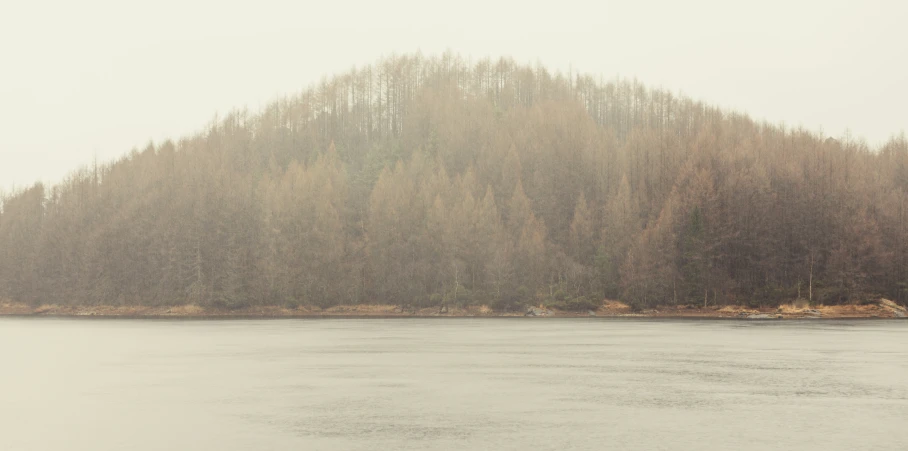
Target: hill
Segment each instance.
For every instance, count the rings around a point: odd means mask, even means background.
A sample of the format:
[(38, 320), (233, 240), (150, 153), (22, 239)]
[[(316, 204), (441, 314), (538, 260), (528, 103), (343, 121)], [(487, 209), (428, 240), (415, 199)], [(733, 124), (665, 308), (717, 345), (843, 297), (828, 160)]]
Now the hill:
[(823, 304), (853, 303), (885, 296), (903, 304), (908, 297), (908, 224), (908, 142), (903, 135), (876, 149), (848, 139), (833, 140), (808, 131), (769, 124), (627, 80), (603, 81), (593, 76), (556, 74), (507, 59), (474, 62), (449, 54), (438, 57), (398, 56), (339, 75), (255, 113), (237, 110), (193, 136), (149, 146), (114, 162), (82, 168), (56, 186), (36, 186), (3, 195), (0, 211), (0, 298), (34, 304), (171, 306), (185, 304), (224, 308), (407, 304), (417, 307), (487, 305), (502, 312), (541, 302), (567, 310), (594, 308), (605, 298), (620, 299), (636, 308), (684, 304), (775, 306), (800, 298)]

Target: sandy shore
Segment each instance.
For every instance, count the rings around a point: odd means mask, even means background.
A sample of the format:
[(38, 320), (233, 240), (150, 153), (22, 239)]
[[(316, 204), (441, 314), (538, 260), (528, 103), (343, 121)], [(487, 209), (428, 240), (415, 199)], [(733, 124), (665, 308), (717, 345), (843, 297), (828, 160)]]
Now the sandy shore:
[(32, 306), (20, 303), (0, 302), (0, 316), (110, 317), (155, 318), (245, 318), (266, 317), (270, 318), (343, 317), (353, 318), (374, 317), (522, 317), (526, 316), (547, 317), (603, 317), (753, 319), (779, 319), (903, 318), (908, 316), (906, 309), (886, 299), (876, 303), (861, 305), (818, 306), (799, 308), (788, 304), (777, 308), (751, 309), (738, 306), (704, 307), (662, 307), (636, 312), (626, 305), (616, 301), (606, 301), (602, 307), (595, 311), (577, 312), (566, 312), (539, 307), (530, 309), (532, 314), (521, 312), (496, 312), (486, 306), (474, 306), (441, 310), (437, 307), (414, 309), (392, 305), (365, 305), (339, 306), (323, 309), (316, 307), (302, 307), (294, 309), (277, 306), (259, 306), (233, 310), (210, 308), (193, 305), (167, 306), (72, 306), (50, 305)]

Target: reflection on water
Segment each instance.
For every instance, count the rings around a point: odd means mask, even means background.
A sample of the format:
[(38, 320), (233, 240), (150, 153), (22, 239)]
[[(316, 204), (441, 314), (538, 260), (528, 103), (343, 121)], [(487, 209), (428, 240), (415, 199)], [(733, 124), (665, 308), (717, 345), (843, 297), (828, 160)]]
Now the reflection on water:
[(753, 450), (908, 450), (908, 321), (806, 321), (802, 322), (640, 321), (589, 319), (426, 319), (209, 321), (0, 319), (0, 450), (257, 450), (526, 449)]

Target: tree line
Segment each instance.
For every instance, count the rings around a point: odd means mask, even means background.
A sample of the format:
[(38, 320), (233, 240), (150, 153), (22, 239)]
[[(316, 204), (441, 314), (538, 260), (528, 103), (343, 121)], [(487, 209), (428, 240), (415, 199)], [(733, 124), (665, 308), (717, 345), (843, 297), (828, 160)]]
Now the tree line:
[(1, 195), (0, 204), (0, 298), (30, 303), (167, 305), (189, 303), (227, 308), (267, 305), (407, 304), (418, 306), (485, 304), (503, 311), (541, 302), (573, 309), (593, 308), (605, 298), (620, 299), (637, 307), (671, 304), (723, 304), (774, 305), (798, 298), (831, 305), (885, 296), (903, 303), (908, 299), (908, 224), (908, 142), (903, 133), (877, 149), (850, 138), (830, 139), (813, 132), (765, 123), (629, 80), (557, 73), (505, 59), (471, 62), (451, 53), (429, 58), (418, 54), (392, 57), (323, 81), (299, 94), (273, 103), (260, 112), (236, 111), (183, 139), (148, 145), (114, 162), (84, 166), (53, 187), (40, 184)]

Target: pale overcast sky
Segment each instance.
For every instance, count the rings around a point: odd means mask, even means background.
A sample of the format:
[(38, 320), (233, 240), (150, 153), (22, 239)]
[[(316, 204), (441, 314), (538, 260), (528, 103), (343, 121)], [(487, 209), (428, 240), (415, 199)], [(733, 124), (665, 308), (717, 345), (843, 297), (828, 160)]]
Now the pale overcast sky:
[(283, 1), (163, 0), (143, 2), (93, 0), (65, 1), (7, 1), (0, 5), (0, 190), (41, 181), (54, 182), (79, 165), (109, 160), (152, 141), (182, 136), (200, 129), (218, 113), (245, 106), (254, 111), (275, 98), (299, 91), (322, 77), (372, 62), (383, 55), (417, 51), (432, 55), (448, 49), (472, 58), (510, 56), (521, 62), (541, 62), (549, 68), (637, 78), (650, 86), (660, 86), (765, 119), (841, 136), (847, 130), (875, 145), (908, 127), (908, 1), (825, 1), (769, 0), (738, 2), (729, 0), (554, 2), (463, 0), (444, 2), (414, 1)]

